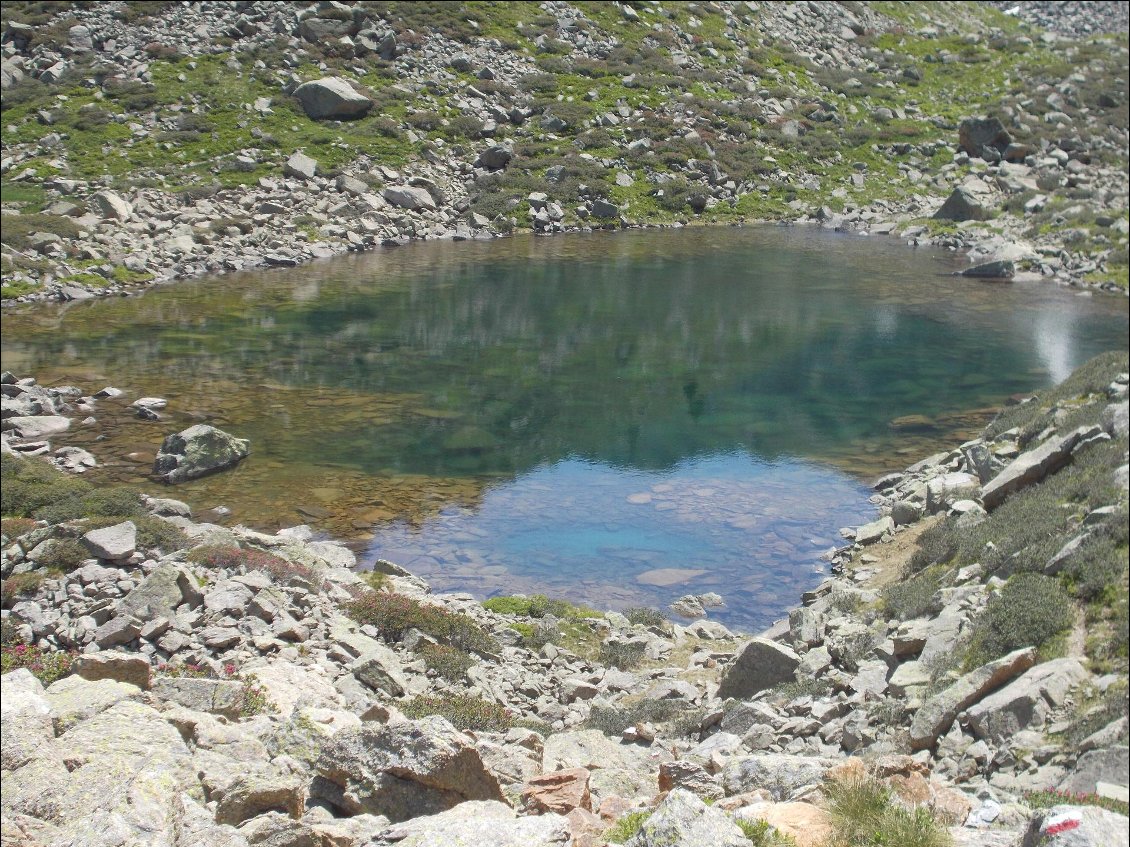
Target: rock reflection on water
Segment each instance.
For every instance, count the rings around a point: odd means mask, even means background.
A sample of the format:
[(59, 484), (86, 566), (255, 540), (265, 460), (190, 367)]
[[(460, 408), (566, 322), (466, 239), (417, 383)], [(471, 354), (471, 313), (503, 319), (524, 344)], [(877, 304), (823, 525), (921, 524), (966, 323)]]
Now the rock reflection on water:
[(726, 599), (726, 608), (711, 612), (711, 617), (746, 630), (763, 628), (827, 569), (820, 555), (840, 542), (836, 528), (868, 519), (867, 490), (839, 471), (789, 458), (770, 463), (737, 452), (685, 462), (666, 472), (639, 472), (573, 458), (547, 465), (486, 491), (475, 508), (450, 507), (416, 527), (400, 523), (378, 529), (369, 549), (370, 556), (397, 562), (428, 580), (437, 590), (469, 590), (481, 596), (516, 593), (543, 593), (609, 608), (667, 605), (682, 594), (716, 592)]

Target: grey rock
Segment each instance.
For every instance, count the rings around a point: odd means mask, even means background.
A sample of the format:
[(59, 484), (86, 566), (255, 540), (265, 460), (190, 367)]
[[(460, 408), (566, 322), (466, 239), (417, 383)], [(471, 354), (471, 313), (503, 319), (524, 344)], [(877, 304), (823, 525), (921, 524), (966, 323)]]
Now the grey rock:
[(999, 153), (1005, 151), (1011, 142), (1011, 137), (1000, 120), (994, 116), (989, 118), (968, 118), (962, 121), (958, 129), (959, 148), (973, 157), (981, 157), (985, 147), (996, 149)]
[(982, 489), (980, 498), (986, 509), (992, 509), (1001, 503), (1010, 494), (1034, 483), (1038, 482), (1070, 461), (1071, 452), (1078, 443), (1099, 433), (1100, 427), (1080, 427), (1065, 435), (1050, 438), (1038, 447), (1020, 455), (986, 485)]
[(497, 144), (489, 147), (480, 152), (476, 164), (480, 167), (490, 170), (498, 170), (506, 167), (513, 155), (512, 149), (508, 145)]
[(70, 419), (66, 417), (57, 415), (42, 415), (38, 416), (15, 416), (6, 418), (3, 423), (4, 429), (9, 430), (17, 437), (25, 439), (39, 439), (65, 431), (70, 428)]
[(313, 179), (317, 170), (317, 161), (299, 151), (292, 154), (288, 159), (284, 165), (283, 170), (286, 175), (305, 180)]
[(755, 637), (741, 647), (734, 660), (724, 671), (717, 696), (723, 699), (730, 697), (742, 699), (750, 697), (759, 692), (782, 683), (793, 681), (795, 672), (800, 662), (800, 657), (789, 648), (766, 639)]
[(929, 699), (915, 714), (909, 732), (912, 749), (919, 750), (932, 747), (939, 737), (947, 731), (959, 713), (1028, 669), (1035, 663), (1035, 649), (1025, 648), (988, 663), (965, 675), (941, 692)]
[(1060, 790), (1076, 793), (1096, 793), (1099, 782), (1125, 786), (1130, 784), (1130, 752), (1123, 741), (1123, 746), (1115, 746), (1087, 751), (1081, 756), (1072, 770), (1059, 785)]
[(728, 763), (723, 772), (723, 786), (728, 797), (759, 789), (769, 791), (776, 800), (786, 800), (807, 787), (819, 784), (829, 767), (835, 764), (834, 760), (817, 757), (767, 753), (735, 758)]
[(377, 833), (372, 842), (373, 847), (484, 847), (566, 847), (574, 843), (569, 821), (560, 815), (551, 813), (519, 818), (516, 812), (504, 803), (493, 801), (467, 801), (439, 814), (420, 816)]
[(708, 806), (699, 798), (683, 788), (674, 788), (645, 821), (637, 833), (626, 842), (626, 847), (702, 847), (707, 844), (713, 847), (748, 847), (749, 843), (741, 830), (727, 814), (720, 809)]
[(195, 711), (218, 714), (230, 718), (238, 717), (244, 704), (244, 684), (231, 680), (184, 677), (157, 677), (152, 684), (151, 691), (161, 700), (175, 703)]
[(984, 197), (959, 186), (955, 188), (940, 208), (932, 217), (939, 220), (953, 220), (958, 222), (971, 220), (980, 221), (987, 220), (992, 217), (995, 212), (994, 207), (982, 198)]
[(89, 204), (92, 211), (104, 219), (116, 220), (122, 222), (129, 220), (133, 213), (133, 208), (128, 202), (114, 192), (106, 191), (100, 191), (90, 197)]
[(235, 465), (249, 454), (249, 441), (237, 438), (210, 425), (199, 424), (165, 438), (157, 455), (153, 469), (153, 474), (171, 485), (200, 477)]
[(613, 218), (618, 216), (620, 211), (616, 205), (606, 200), (598, 199), (592, 202), (591, 210), (593, 215), (599, 218)]
[(967, 710), (964, 721), (979, 738), (1003, 744), (1023, 730), (1041, 727), (1050, 709), (1062, 706), (1070, 690), (1088, 678), (1088, 672), (1077, 659), (1065, 657), (1034, 666), (1008, 685), (985, 698)]
[(496, 777), (488, 772), (471, 741), (442, 717), (434, 716), (417, 721), (405, 721), (384, 726), (367, 724), (358, 729), (339, 732), (327, 744), (318, 761), (316, 777), (311, 785), (311, 795), (346, 815), (362, 813), (381, 814), (396, 822), (444, 811), (468, 800), (503, 800)]
[(422, 187), (406, 185), (394, 185), (383, 188), (382, 195), (384, 199), (395, 206), (411, 210), (427, 209), (434, 210), (437, 204), (429, 191)]
[(339, 120), (363, 117), (372, 108), (372, 101), (360, 94), (345, 80), (339, 77), (327, 77), (321, 79), (305, 83), (294, 90), (294, 95), (299, 101), (309, 118), (316, 120), (333, 118)]
[(135, 552), (136, 546), (137, 526), (131, 521), (126, 521), (121, 523), (88, 532), (82, 536), (82, 542), (93, 555), (100, 559), (109, 560), (118, 560), (127, 559)]
[(116, 607), (117, 615), (131, 615), (148, 620), (163, 615), (171, 618), (173, 610), (183, 603), (195, 606), (202, 602), (202, 594), (198, 583), (190, 572), (171, 562), (162, 562), (145, 580), (142, 584), (130, 591)]
[(132, 685), (142, 690), (147, 690), (150, 686), (150, 665), (147, 659), (140, 655), (114, 651), (102, 651), (97, 653), (84, 654), (78, 658), (72, 669), (78, 676), (89, 681), (107, 679)]
[(1012, 279), (1015, 275), (1015, 263), (1010, 260), (999, 260), (976, 265), (962, 271), (961, 275), (966, 277), (986, 279), (998, 279), (1005, 280)]

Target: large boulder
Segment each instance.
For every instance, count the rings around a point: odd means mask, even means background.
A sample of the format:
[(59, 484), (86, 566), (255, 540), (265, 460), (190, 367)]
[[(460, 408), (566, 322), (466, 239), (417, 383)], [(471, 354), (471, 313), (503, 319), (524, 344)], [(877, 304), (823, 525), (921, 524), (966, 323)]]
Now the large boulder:
[(1059, 789), (1066, 792), (1082, 794), (1099, 793), (1100, 783), (1116, 786), (1125, 786), (1130, 784), (1130, 750), (1125, 746), (1115, 746), (1087, 751), (1082, 755), (1072, 770), (1060, 783)]
[(918, 711), (913, 718), (909, 732), (912, 749), (919, 750), (932, 747), (940, 736), (948, 730), (959, 713), (1030, 668), (1035, 663), (1036, 651), (1030, 647), (1015, 651), (1001, 658), (988, 663), (963, 676), (947, 688), (929, 699)]
[(796, 792), (820, 783), (830, 767), (836, 764), (833, 760), (809, 756), (797, 756), (785, 754), (758, 754), (750, 756), (736, 757), (728, 762), (723, 772), (722, 781), (727, 796), (739, 795), (759, 789), (769, 791), (777, 801), (791, 799)]
[(554, 733), (546, 738), (542, 754), (542, 772), (547, 773), (564, 769), (585, 768), (591, 771), (588, 786), (594, 808), (606, 797), (647, 798), (654, 796), (657, 790), (656, 766), (663, 760), (670, 758), (670, 754), (635, 744), (622, 743), (605, 735), (597, 729)]
[(707, 844), (713, 847), (749, 847), (750, 843), (736, 823), (723, 810), (709, 806), (702, 800), (687, 790), (676, 788), (671, 791), (639, 829), (626, 843), (626, 847), (702, 847)]
[(492, 801), (468, 801), (440, 814), (417, 817), (405, 823), (398, 824), (377, 834), (371, 843), (373, 847), (492, 847), (566, 847), (574, 843), (567, 819), (554, 813), (543, 814), (535, 817), (518, 817), (515, 811), (503, 803)]
[(310, 786), (311, 796), (347, 816), (363, 813), (387, 816), (393, 822), (443, 812), (469, 800), (504, 800), (497, 779), (486, 768), (471, 741), (442, 717), (431, 716), (418, 721), (406, 721), (339, 732), (325, 745), (317, 764), (317, 774)]
[(113, 192), (107, 191), (102, 191), (94, 194), (90, 197), (89, 204), (91, 210), (100, 217), (108, 220), (127, 221), (132, 217), (133, 208), (126, 200)]
[(298, 179), (307, 180), (313, 179), (316, 174), (318, 165), (316, 160), (300, 151), (296, 151), (287, 160), (283, 168), (284, 174)]
[(724, 699), (731, 697), (742, 699), (751, 697), (759, 692), (783, 683), (794, 681), (794, 675), (800, 663), (800, 657), (790, 648), (765, 638), (755, 637), (744, 645), (724, 673), (716, 696)]
[(91, 553), (99, 559), (110, 560), (118, 560), (127, 559), (135, 552), (136, 546), (137, 526), (131, 521), (125, 521), (114, 525), (89, 531), (82, 536), (82, 542)]
[(11, 773), (5, 771), (2, 800), (4, 816), (30, 815), (58, 828), (48, 843), (105, 847), (118, 847), (125, 844), (176, 844), (178, 798), (183, 791), (198, 789), (190, 751), (177, 729), (153, 708), (131, 700), (123, 700), (69, 728), (52, 743), (54, 755), (42, 757)]
[(1065, 435), (1048, 439), (1038, 447), (1020, 455), (982, 488), (981, 499), (986, 509), (991, 509), (1000, 504), (1009, 494), (1040, 481), (1047, 475), (1056, 471), (1070, 460), (1072, 451), (1080, 442), (1101, 432), (1100, 426), (1080, 427)]
[(308, 117), (315, 120), (328, 119), (344, 120), (362, 117), (370, 110), (373, 104), (371, 100), (357, 92), (348, 81), (338, 77), (327, 77), (299, 85), (294, 92), (294, 96), (298, 99)]
[(968, 118), (962, 121), (958, 131), (959, 147), (971, 156), (985, 158), (984, 149), (988, 147), (1002, 154), (1013, 140), (1000, 120), (994, 117), (989, 118)]
[(938, 220), (952, 220), (957, 222), (970, 221), (983, 221), (992, 218), (995, 213), (995, 207), (986, 195), (977, 193), (963, 186), (959, 186), (954, 188), (944, 203), (932, 217)]
[(249, 440), (237, 438), (210, 425), (198, 424), (164, 439), (153, 466), (153, 474), (168, 483), (175, 484), (200, 477), (235, 465), (249, 454)]
[(430, 192), (423, 187), (406, 185), (392, 185), (384, 188), (382, 194), (383, 198), (394, 206), (411, 210), (427, 209), (433, 211), (436, 207), (436, 203)]
[(1042, 726), (1050, 710), (1062, 706), (1072, 688), (1088, 678), (1089, 674), (1077, 658), (1065, 657), (1035, 666), (1011, 683), (968, 709), (964, 721), (978, 737), (1001, 744), (1023, 730)]

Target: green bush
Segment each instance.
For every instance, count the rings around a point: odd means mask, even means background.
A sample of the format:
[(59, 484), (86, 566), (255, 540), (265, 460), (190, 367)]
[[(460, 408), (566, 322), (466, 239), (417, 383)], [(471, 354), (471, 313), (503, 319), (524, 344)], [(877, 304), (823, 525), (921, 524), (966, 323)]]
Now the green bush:
[(1117, 375), (1130, 369), (1130, 357), (1125, 351), (1111, 351), (1095, 357), (1078, 368), (1062, 383), (1041, 393), (1034, 401), (1004, 409), (986, 430), (986, 437), (991, 439), (1012, 428), (1020, 428), (1024, 437), (1029, 438), (1044, 429), (1052, 420), (1049, 409), (1058, 402), (1104, 392)]
[(1023, 803), (1033, 809), (1044, 809), (1062, 805), (1085, 805), (1103, 808), (1124, 816), (1130, 815), (1130, 805), (1125, 801), (1103, 796), (1093, 793), (1075, 793), (1053, 789), (1025, 792), (1022, 798)]
[(750, 840), (754, 847), (796, 847), (796, 841), (791, 837), (781, 833), (765, 820), (751, 821), (736, 817), (735, 822), (746, 838)]
[(623, 844), (636, 835), (651, 815), (651, 811), (639, 811), (628, 813), (616, 821), (614, 825), (604, 833), (605, 839), (614, 844)]
[(959, 538), (953, 520), (945, 519), (923, 531), (918, 538), (917, 547), (906, 567), (904, 576), (910, 577), (933, 565), (947, 563), (956, 555), (959, 548)]
[(419, 696), (398, 704), (402, 712), (409, 718), (419, 718), (431, 715), (439, 715), (445, 718), (459, 730), (505, 732), (514, 726), (514, 716), (505, 708), (497, 704), (469, 695), (439, 695), (435, 696)]
[[(44, 232), (58, 235), (65, 241), (72, 240), (79, 235), (79, 227), (70, 217), (42, 214), (13, 215), (5, 214), (0, 217), (0, 230), (3, 242), (19, 250), (29, 249), (31, 243), (30, 236), (34, 233)], [(6, 92), (4, 100), (9, 99)]]
[(661, 723), (672, 719), (685, 710), (685, 705), (676, 700), (660, 699), (645, 699), (626, 705), (597, 705), (592, 708), (584, 726), (591, 729), (597, 729), (608, 736), (619, 736), (626, 729), (642, 722)]
[(0, 583), (0, 606), (7, 610), (18, 601), (34, 595), (39, 589), (45, 578), (44, 570), (39, 569), (14, 575)]
[(436, 644), (424, 644), (418, 651), (426, 666), (445, 679), (452, 680), (457, 680), (465, 678), (468, 670), (475, 664), (474, 659), (467, 653), (457, 648)]
[(882, 593), (883, 607), (887, 615), (897, 620), (903, 621), (925, 616), (931, 616), (940, 610), (940, 604), (936, 599), (937, 592), (941, 585), (937, 574), (931, 571), (927, 571), (905, 580), (887, 586)]
[(1071, 600), (1057, 580), (1039, 574), (1023, 573), (1012, 577), (997, 596), (991, 599), (974, 624), (965, 665), (975, 667), (1018, 649), (1030, 646), (1040, 648), (1071, 626), (1074, 616)]
[(607, 666), (627, 670), (637, 667), (642, 663), (645, 655), (645, 645), (637, 642), (607, 642), (600, 645), (600, 662)]
[(386, 639), (397, 641), (410, 629), (415, 628), (449, 646), (485, 655), (495, 655), (498, 646), (494, 639), (467, 615), (451, 612), (438, 606), (426, 605), (415, 599), (398, 593), (381, 591), (367, 591), (346, 606), (347, 613), (359, 623), (374, 625)]
[(646, 627), (664, 627), (667, 623), (667, 618), (660, 610), (648, 607), (631, 607), (623, 610), (623, 615), (634, 625), (638, 625)]
[(919, 807), (909, 810), (895, 803), (890, 789), (880, 781), (872, 779), (829, 781), (822, 789), (829, 802), (828, 809), (833, 827), (831, 843), (839, 847), (876, 847), (880, 845), (897, 845), (901, 847), (948, 847), (953, 843), (947, 831), (928, 809)]
[(47, 544), (46, 550), (42, 553), (37, 554), (36, 562), (37, 566), (51, 570), (56, 570), (65, 572), (73, 570), (81, 565), (83, 561), (94, 557), (82, 543), (74, 539), (52, 539)]

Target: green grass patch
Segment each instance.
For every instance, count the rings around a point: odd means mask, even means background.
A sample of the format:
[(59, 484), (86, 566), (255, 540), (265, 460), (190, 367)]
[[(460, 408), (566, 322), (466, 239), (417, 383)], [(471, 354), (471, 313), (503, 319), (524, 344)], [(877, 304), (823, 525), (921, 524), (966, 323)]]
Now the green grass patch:
[(438, 695), (434, 696), (419, 696), (397, 704), (403, 713), (410, 718), (419, 718), (431, 715), (439, 715), (445, 718), (459, 730), (505, 732), (514, 726), (515, 722), (512, 714), (504, 706), (469, 695)]
[(898, 845), (902, 847), (950, 847), (952, 841), (944, 825), (925, 806), (908, 809), (896, 802), (890, 788), (875, 779), (829, 781), (823, 788), (834, 829), (831, 842), (839, 847), (873, 847), (877, 845)]

